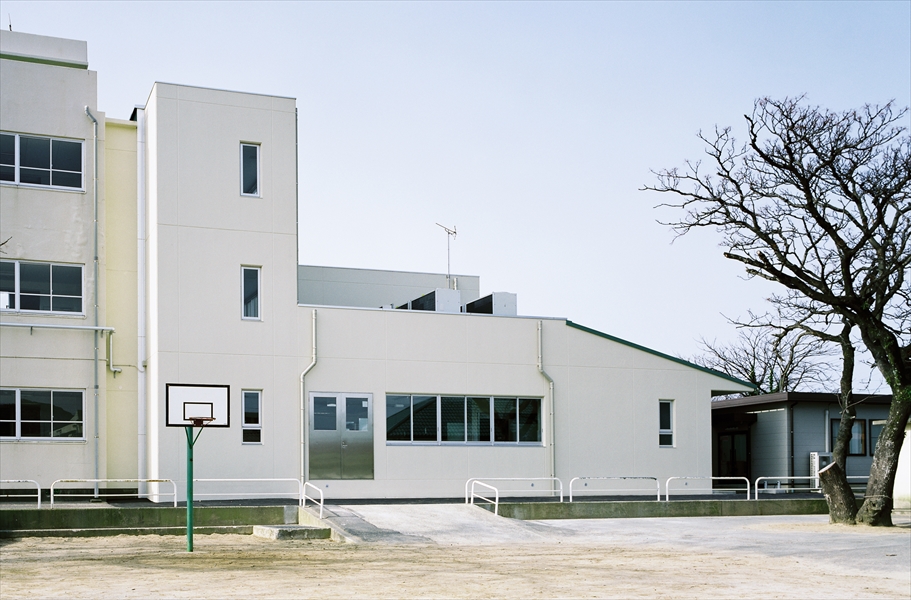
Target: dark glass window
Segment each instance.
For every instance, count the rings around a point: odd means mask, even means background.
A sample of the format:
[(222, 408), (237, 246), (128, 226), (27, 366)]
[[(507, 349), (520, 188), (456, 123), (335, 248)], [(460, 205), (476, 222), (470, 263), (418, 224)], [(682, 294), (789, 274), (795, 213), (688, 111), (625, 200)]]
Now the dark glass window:
[(467, 429), (467, 441), (475, 441), (490, 442), (490, 398), (486, 397), (471, 397), (467, 399), (466, 413)]
[(7, 134), (0, 134), (0, 181), (15, 181), (15, 136)]
[(413, 396), (413, 441), (437, 441), (437, 404), (435, 396)]
[(411, 400), (410, 396), (393, 395), (386, 395), (386, 436), (388, 441), (411, 441)]
[[(857, 456), (862, 456), (866, 454), (866, 419), (855, 419), (852, 428), (852, 436), (848, 448), (848, 455)], [(833, 449), (840, 427), (840, 419), (831, 419), (831, 442)]]
[(255, 268), (243, 268), (243, 318), (252, 319), (259, 319), (260, 314), (258, 301), (259, 281), (259, 269)]
[(24, 438), (84, 438), (83, 392), (74, 391), (40, 390), (30, 389), (0, 389), (0, 437), (17, 437), (17, 424), (19, 429), (18, 436)]
[(874, 455), (879, 436), (884, 426), (871, 420), (870, 425), (870, 456)]
[(540, 408), (541, 402), (537, 399), (519, 399), (518, 403), (519, 417), (519, 442), (541, 442), (540, 414)]
[(242, 193), (246, 195), (258, 195), (258, 161), (259, 147), (255, 145), (242, 144), (241, 147), (242, 156), (241, 160), (242, 164)]
[(317, 397), (314, 397), (314, 421), (313, 426), (315, 430), (333, 431), (337, 429), (337, 403), (335, 397)]
[(673, 401), (669, 400), (659, 400), (659, 446), (674, 446), (673, 427)]
[(244, 391), (242, 396), (243, 404), (242, 441), (248, 443), (261, 443), (261, 394), (257, 391)]
[(513, 442), (517, 441), (517, 420), (516, 405), (517, 403), (515, 398), (494, 398), (494, 442)]
[[(0, 139), (0, 180), (27, 184), (73, 188), (81, 188), (83, 184), (83, 142), (13, 134), (1, 134)], [(18, 163), (17, 160), (17, 143), (18, 145)]]
[(441, 398), (441, 441), (447, 441), (462, 442), (466, 441), (465, 432), (465, 397), (444, 397)]

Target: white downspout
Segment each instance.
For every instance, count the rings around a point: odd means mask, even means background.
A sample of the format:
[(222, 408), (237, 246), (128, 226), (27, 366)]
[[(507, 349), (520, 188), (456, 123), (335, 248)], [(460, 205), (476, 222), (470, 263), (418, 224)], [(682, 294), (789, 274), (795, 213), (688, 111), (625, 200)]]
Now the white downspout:
[(312, 361), (300, 375), (300, 428), (301, 434), (300, 438), (301, 442), (300, 455), (301, 459), (300, 466), (300, 478), (301, 482), (306, 482), (306, 444), (307, 438), (306, 417), (307, 405), (305, 395), (305, 388), (304, 381), (305, 377), (317, 363), (317, 309), (312, 309)]
[(554, 390), (555, 386), (554, 381), (543, 368), (543, 322), (538, 320), (537, 329), (537, 368), (540, 374), (545, 378), (548, 383), (548, 422), (550, 431), (549, 440), (546, 436), (544, 440), (545, 444), (550, 446), (550, 451), (549, 455), (550, 463), (549, 467), (550, 477), (555, 477), (555, 438), (554, 415)]
[[(145, 367), (147, 358), (146, 339), (146, 210), (145, 119), (144, 108), (136, 107), (137, 125), (137, 372), (137, 454), (138, 458), (137, 479), (148, 479), (147, 448), (147, 414), (146, 371)], [(139, 487), (140, 498), (148, 494), (148, 485), (140, 482)]]
[[(94, 281), (93, 318), (93, 325), (97, 328), (99, 324), (98, 314), (99, 308), (98, 302), (99, 284), (98, 215), (98, 121), (91, 113), (88, 106), (85, 106), (85, 113), (93, 123), (93, 203), (94, 243), (93, 277)], [(99, 375), (98, 369), (99, 343), (100, 332), (96, 329), (93, 335), (94, 341), (94, 360), (93, 364), (94, 394), (94, 404), (93, 408), (94, 418), (94, 479), (99, 479)], [(94, 499), (99, 498), (99, 486), (97, 480), (94, 484)]]

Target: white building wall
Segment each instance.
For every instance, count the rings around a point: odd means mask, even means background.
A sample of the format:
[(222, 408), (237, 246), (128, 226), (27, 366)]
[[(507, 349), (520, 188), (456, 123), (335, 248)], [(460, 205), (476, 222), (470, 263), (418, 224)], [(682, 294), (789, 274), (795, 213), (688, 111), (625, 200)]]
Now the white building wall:
[[(69, 139), (83, 141), (83, 190), (66, 190), (0, 183), (0, 239), (9, 241), (4, 245), (2, 259), (71, 264), (83, 266), (83, 313), (66, 315), (35, 312), (3, 311), (0, 317), (3, 323), (35, 323), (47, 325), (93, 326), (94, 293), (93, 180), (94, 160), (92, 123), (84, 112), (87, 106), (99, 122), (99, 181), (104, 178), (104, 114), (97, 109), (97, 74), (87, 69), (86, 43), (0, 30), (0, 123), (3, 132)], [(59, 478), (93, 478), (95, 461), (93, 332), (0, 327), (0, 384), (5, 388), (29, 388), (81, 390), (84, 397), (84, 438), (78, 440), (0, 441), (0, 479), (36, 479), (44, 487)], [(99, 325), (105, 325), (104, 188), (99, 185)], [(103, 385), (99, 392), (99, 474), (105, 473), (105, 391)], [(100, 360), (105, 358), (105, 342), (100, 340)], [(98, 370), (103, 383), (105, 365), (102, 361)]]

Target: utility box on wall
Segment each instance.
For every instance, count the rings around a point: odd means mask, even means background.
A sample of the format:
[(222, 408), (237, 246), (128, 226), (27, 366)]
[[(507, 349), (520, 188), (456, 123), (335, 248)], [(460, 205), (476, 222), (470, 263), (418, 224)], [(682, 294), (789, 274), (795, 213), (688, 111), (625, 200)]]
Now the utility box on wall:
[(832, 454), (827, 452), (810, 452), (810, 476), (813, 477), (813, 487), (818, 488), (819, 486), (819, 481), (818, 474), (820, 470), (832, 463)]

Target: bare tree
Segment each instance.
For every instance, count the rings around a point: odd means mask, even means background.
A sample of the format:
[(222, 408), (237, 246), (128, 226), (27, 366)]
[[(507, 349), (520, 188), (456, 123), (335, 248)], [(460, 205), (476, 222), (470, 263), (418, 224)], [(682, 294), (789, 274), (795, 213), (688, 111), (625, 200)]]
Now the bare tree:
[(740, 328), (737, 340), (729, 344), (721, 344), (700, 340), (702, 354), (691, 359), (695, 363), (740, 378), (756, 386), (756, 390), (742, 395), (755, 395), (797, 390), (807, 386), (820, 387), (828, 377), (828, 365), (817, 360), (829, 354), (826, 343), (804, 332), (792, 331), (781, 333), (771, 326)]
[(911, 409), (911, 334), (908, 311), (911, 286), (911, 139), (900, 122), (908, 117), (908, 109), (894, 111), (891, 103), (838, 113), (803, 104), (803, 98), (778, 100), (758, 99), (751, 115), (745, 115), (749, 140), (742, 146), (735, 141), (730, 128), (716, 128), (713, 135), (698, 135), (706, 144), (710, 167), (704, 170), (700, 162), (688, 162), (686, 168), (657, 172), (658, 184), (645, 189), (677, 195), (681, 201), (663, 205), (685, 211), (684, 218), (670, 223), (680, 236), (703, 226), (720, 231), (725, 257), (743, 263), (749, 276), (761, 277), (781, 284), (793, 296), (825, 308), (856, 329), (894, 395), (889, 414), (877, 444), (864, 503), (856, 516), (857, 523), (891, 526), (892, 493), (898, 457)]

